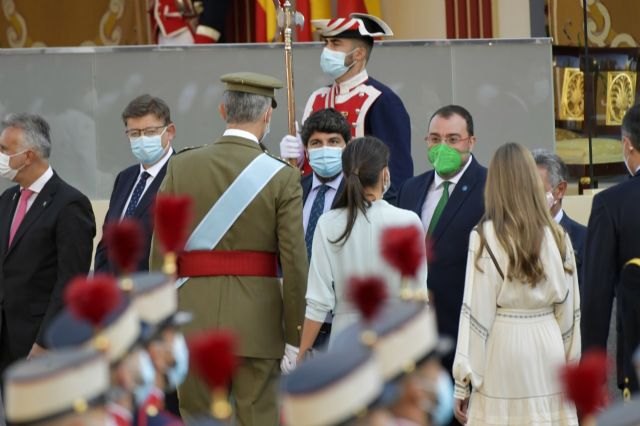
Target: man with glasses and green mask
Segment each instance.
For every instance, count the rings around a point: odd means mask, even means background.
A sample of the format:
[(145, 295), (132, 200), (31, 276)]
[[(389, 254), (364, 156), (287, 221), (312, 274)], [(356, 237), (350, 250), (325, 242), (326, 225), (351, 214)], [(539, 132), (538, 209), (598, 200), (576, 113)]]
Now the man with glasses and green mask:
[[(463, 296), (469, 235), (484, 213), (483, 194), (487, 171), (471, 154), (476, 142), (471, 114), (464, 108), (457, 105), (448, 105), (437, 110), (430, 118), (427, 136), (425, 137), (427, 158), (433, 169), (406, 181), (398, 193), (397, 206), (417, 213), (421, 219), (431, 245), (428, 266), (429, 271), (427, 285), (432, 294), (432, 300), (436, 307), (439, 333), (457, 339), (458, 325)], [(451, 372), (453, 358), (453, 353), (443, 359), (443, 365)]]
[[(137, 267), (138, 271), (148, 271), (149, 254), (153, 230), (151, 206), (160, 185), (165, 175), (168, 161), (173, 153), (172, 142), (177, 131), (171, 120), (169, 107), (162, 99), (145, 94), (137, 97), (130, 102), (122, 113), (122, 117), (125, 127), (125, 140), (137, 162), (117, 175), (111, 195), (108, 209), (103, 225), (129, 217), (140, 221), (144, 232), (143, 242), (144, 248)], [(94, 271), (118, 273), (108, 259), (104, 236), (99, 243), (96, 252), (94, 266)]]

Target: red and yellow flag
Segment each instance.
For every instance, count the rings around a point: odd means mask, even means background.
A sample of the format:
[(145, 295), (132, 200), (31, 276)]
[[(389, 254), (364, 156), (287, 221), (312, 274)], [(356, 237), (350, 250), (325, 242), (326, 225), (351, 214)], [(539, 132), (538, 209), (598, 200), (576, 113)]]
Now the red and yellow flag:
[(381, 13), (380, 0), (337, 0), (337, 13), (336, 17), (347, 17), (351, 13), (365, 13), (380, 17)]
[(277, 18), (277, 12), (274, 4), (272, 0), (255, 0), (255, 42), (270, 42), (274, 40), (277, 27), (276, 16)]

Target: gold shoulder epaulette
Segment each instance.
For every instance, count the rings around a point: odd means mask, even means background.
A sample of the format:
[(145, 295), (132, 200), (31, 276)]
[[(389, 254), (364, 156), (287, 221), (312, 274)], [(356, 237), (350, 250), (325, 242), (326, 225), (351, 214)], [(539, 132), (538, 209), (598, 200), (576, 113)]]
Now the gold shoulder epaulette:
[(287, 165), (288, 166), (293, 167), (288, 161), (284, 159), (274, 155), (267, 151), (265, 151), (263, 152), (272, 158), (277, 160)]
[(201, 145), (203, 146), (194, 146), (186, 147), (180, 150), (175, 154), (173, 155), (181, 154), (188, 151), (204, 147), (206, 145)]

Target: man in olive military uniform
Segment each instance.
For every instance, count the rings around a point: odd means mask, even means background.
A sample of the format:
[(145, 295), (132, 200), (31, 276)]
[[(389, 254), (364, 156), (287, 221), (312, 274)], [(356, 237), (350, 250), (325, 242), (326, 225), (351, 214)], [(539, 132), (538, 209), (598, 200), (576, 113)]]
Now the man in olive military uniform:
[[(159, 194), (178, 194), (192, 196), (194, 214), (187, 243), (178, 260), (179, 309), (193, 313), (193, 321), (184, 327), (185, 334), (213, 328), (231, 328), (239, 337), (240, 366), (230, 386), (239, 425), (278, 425), (277, 392), (280, 358), (284, 372), (294, 368), (301, 325), (304, 317), (306, 281), (308, 267), (302, 223), (302, 192), (298, 170), (267, 154), (260, 141), (268, 131), (275, 102), (275, 89), (283, 86), (276, 78), (253, 73), (236, 73), (222, 76), (226, 89), (219, 111), (228, 126), (223, 136), (214, 143), (180, 153), (171, 160)], [(181, 414), (190, 417), (209, 412), (210, 394), (203, 382), (190, 375), (179, 389)], [(160, 269), (162, 263), (155, 236), (150, 263), (152, 269)], [(282, 292), (278, 276), (278, 259), (281, 266), (283, 279)]]

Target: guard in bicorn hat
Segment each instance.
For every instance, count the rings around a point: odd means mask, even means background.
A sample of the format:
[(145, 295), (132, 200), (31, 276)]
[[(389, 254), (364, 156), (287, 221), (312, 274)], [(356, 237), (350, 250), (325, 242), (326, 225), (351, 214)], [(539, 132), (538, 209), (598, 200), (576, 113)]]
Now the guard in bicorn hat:
[(186, 377), (189, 367), (188, 360), (189, 356), (187, 346), (183, 335), (179, 327), (191, 321), (191, 314), (177, 311), (178, 302), (174, 278), (161, 273), (139, 273), (130, 277), (132, 288), (130, 294), (133, 306), (139, 317), (149, 329), (146, 347), (154, 366), (156, 373), (155, 387), (148, 398), (143, 404), (140, 411), (149, 417), (154, 417), (160, 414), (167, 418), (171, 417), (169, 413), (163, 412), (165, 407), (164, 400), (165, 392), (171, 392), (176, 390)]
[(452, 341), (438, 337), (435, 313), (429, 305), (419, 301), (389, 302), (377, 318), (369, 326), (361, 322), (349, 327), (336, 336), (335, 346), (338, 351), (352, 346), (354, 341), (372, 347), (379, 365), (380, 372), (386, 383), (384, 397), (375, 404), (386, 406), (395, 418), (408, 424), (447, 424), (453, 413), (453, 386), (450, 378), (440, 365), (439, 357), (451, 351)]
[[(389, 26), (379, 18), (371, 15), (354, 13), (347, 17), (341, 17), (330, 20), (313, 20), (313, 24), (320, 29), (320, 33), (325, 42), (325, 46), (320, 57), (320, 68), (332, 80), (332, 84), (315, 90), (310, 96), (306, 104), (303, 117), (303, 123), (311, 113), (329, 107), (334, 108), (342, 113), (350, 124), (353, 137), (371, 135), (380, 139), (389, 147), (390, 153), (391, 188), (385, 195), (385, 199), (393, 200), (397, 191), (403, 182), (413, 176), (413, 163), (411, 155), (411, 128), (409, 116), (400, 98), (387, 86), (369, 76), (366, 69), (374, 44), (374, 38), (388, 37), (394, 35)], [(311, 173), (311, 169), (305, 156), (302, 142), (299, 136), (286, 135), (280, 143), (280, 153), (283, 158), (297, 158), (305, 174)]]
[[(235, 414), (240, 424), (278, 425), (277, 388), (281, 359), (286, 357), (285, 367), (295, 365), (299, 343), (300, 329), (304, 317), (306, 282), (308, 268), (302, 224), (302, 194), (299, 171), (267, 153), (261, 142), (269, 130), (273, 110), (276, 106), (275, 90), (282, 87), (282, 82), (270, 76), (249, 72), (239, 72), (221, 76), (226, 88), (218, 112), (227, 125), (224, 134), (212, 144), (182, 152), (173, 157), (159, 192), (163, 195), (180, 194), (194, 199), (193, 222), (187, 231), (190, 235), (177, 263), (179, 309), (193, 313), (193, 321), (183, 327), (185, 333), (225, 327), (232, 330), (240, 340), (236, 355), (241, 358), (240, 366), (230, 385)], [(179, 388), (180, 409), (184, 416), (194, 417), (209, 411), (210, 395), (203, 382), (192, 373)], [(150, 262), (151, 270), (159, 270), (163, 265), (155, 235)], [(282, 271), (282, 287), (279, 280), (278, 263)]]
[(367, 409), (380, 395), (383, 389), (384, 381), (374, 354), (369, 348), (363, 345), (352, 344), (343, 350), (324, 353), (306, 361), (284, 379), (282, 402), (283, 406), (283, 420), (285, 425), (306, 426), (314, 426), (354, 424), (368, 415)]
[(91, 323), (77, 318), (68, 307), (56, 317), (47, 331), (45, 338), (52, 349), (71, 347), (95, 347), (104, 352), (111, 366), (111, 388), (108, 409), (113, 421), (119, 426), (134, 424), (135, 413), (148, 397), (155, 384), (155, 371), (151, 360), (143, 345), (148, 336), (149, 329), (143, 326), (133, 306), (128, 299), (123, 297), (115, 308), (106, 315), (99, 328), (94, 327)]
[(29, 360), (19, 361), (8, 368), (4, 375), (4, 400), (7, 424), (14, 425), (69, 426), (74, 425), (109, 425), (109, 417), (106, 407), (106, 399), (110, 385), (108, 360), (103, 353), (91, 348), (76, 348), (49, 352)]

